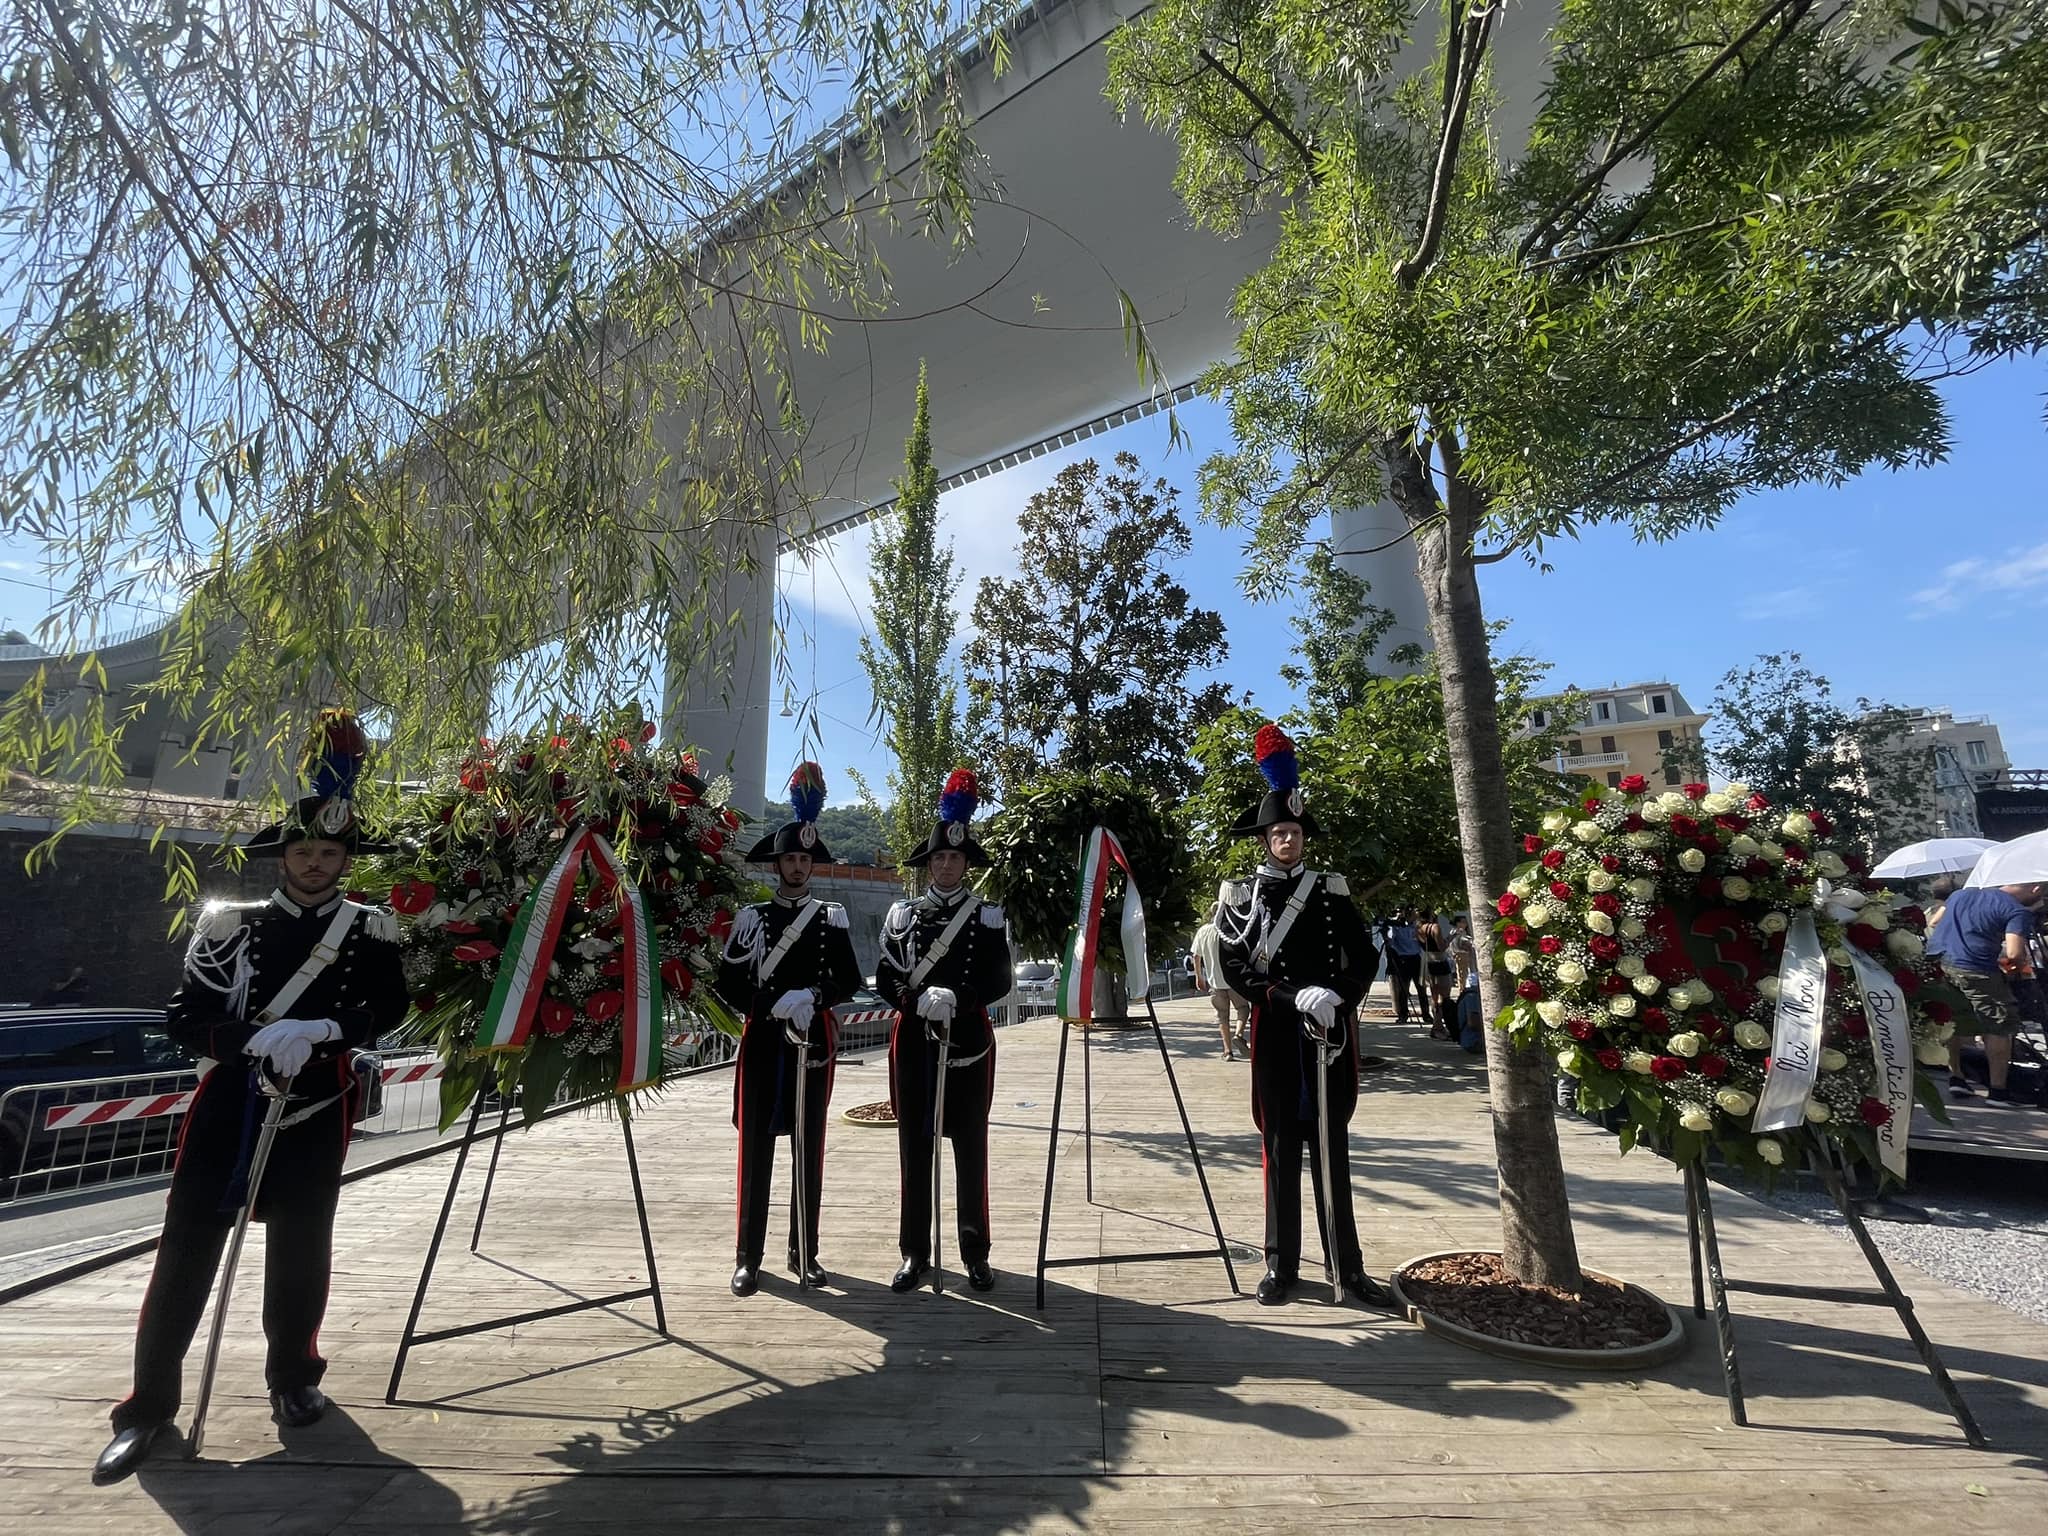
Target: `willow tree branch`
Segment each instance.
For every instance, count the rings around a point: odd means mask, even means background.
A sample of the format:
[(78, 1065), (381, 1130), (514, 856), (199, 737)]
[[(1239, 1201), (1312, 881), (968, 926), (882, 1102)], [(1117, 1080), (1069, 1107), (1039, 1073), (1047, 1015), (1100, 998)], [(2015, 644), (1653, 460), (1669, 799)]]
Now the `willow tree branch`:
[(1199, 51), (1199, 57), (1210, 67), (1223, 76), (1258, 113), (1261, 118), (1287, 141), (1301, 159), (1305, 173), (1314, 181), (1320, 181), (1312, 148), (1292, 126), (1283, 121), (1269, 104), (1204, 45)]

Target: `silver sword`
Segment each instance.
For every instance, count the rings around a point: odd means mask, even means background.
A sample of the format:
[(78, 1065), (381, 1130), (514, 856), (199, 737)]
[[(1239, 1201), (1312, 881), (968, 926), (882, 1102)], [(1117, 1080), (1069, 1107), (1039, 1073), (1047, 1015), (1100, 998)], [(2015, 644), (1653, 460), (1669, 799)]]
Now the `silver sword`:
[(1330, 1127), (1328, 1089), (1328, 1067), (1331, 1063), (1325, 1054), (1327, 1045), (1319, 1025), (1314, 1053), (1317, 1079), (1318, 1124), (1317, 1129), (1317, 1153), (1322, 1189), (1322, 1234), (1325, 1252), (1326, 1275), (1332, 1289), (1332, 1305), (1342, 1305), (1341, 1281), (1338, 1275), (1333, 1241), (1335, 1193), (1330, 1179), (1329, 1148)]
[(795, 1199), (796, 1246), (799, 1259), (799, 1288), (808, 1286), (807, 1274), (811, 1266), (806, 1195), (806, 1127), (806, 1094), (809, 1065), (808, 1030), (804, 1038), (796, 1044), (795, 1120), (792, 1131), (794, 1162), (793, 1186)]
[(944, 1126), (943, 1115), (949, 1066), (951, 1018), (939, 1023), (938, 1073), (933, 1106), (932, 1190), (933, 1221), (934, 1225), (932, 1287), (935, 1294), (942, 1293), (944, 1227), (942, 1203)]
[(213, 1314), (186, 1452), (188, 1458), (196, 1458), (202, 1451), (205, 1425), (238, 1263), (250, 1217), (256, 1203), (270, 1152), (286, 1107), (292, 1080), (287, 1079), (269, 1104), (251, 1159), (246, 1191), (225, 1256), (220, 1291)]

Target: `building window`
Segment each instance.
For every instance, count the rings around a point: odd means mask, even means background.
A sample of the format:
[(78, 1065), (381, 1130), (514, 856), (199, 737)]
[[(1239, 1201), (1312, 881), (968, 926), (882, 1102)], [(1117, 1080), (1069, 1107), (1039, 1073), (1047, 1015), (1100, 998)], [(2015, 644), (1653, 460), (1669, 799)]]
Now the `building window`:
[(1617, 771), (1611, 771), (1607, 773), (1607, 783), (1610, 788), (1619, 788), (1622, 775)]
[(1970, 740), (1965, 743), (1968, 763), (1973, 766), (1987, 766), (1989, 762), (1987, 742), (1983, 740)]
[(1610, 702), (1603, 700), (1596, 703), (1597, 718), (1603, 721), (1610, 720), (1612, 716)]
[(1673, 745), (1675, 741), (1671, 730), (1659, 730), (1657, 736), (1659, 749), (1669, 750)]
[(1676, 770), (1668, 767), (1663, 770), (1663, 779), (1666, 787), (1676, 787), (1681, 783), (1680, 773)]
[(1660, 694), (1651, 696), (1651, 708), (1653, 713), (1662, 714), (1669, 713), (1667, 696)]
[(1581, 738), (1572, 738), (1567, 741), (1565, 749), (1567, 755), (1573, 758), (1584, 754), (1584, 744)]
[(1612, 753), (1616, 751), (1616, 738), (1610, 735), (1601, 737), (1601, 746), (1600, 750), (1604, 753)]
[(1547, 711), (1540, 709), (1532, 710), (1529, 718), (1532, 726), (1539, 730), (1547, 727), (1549, 723)]

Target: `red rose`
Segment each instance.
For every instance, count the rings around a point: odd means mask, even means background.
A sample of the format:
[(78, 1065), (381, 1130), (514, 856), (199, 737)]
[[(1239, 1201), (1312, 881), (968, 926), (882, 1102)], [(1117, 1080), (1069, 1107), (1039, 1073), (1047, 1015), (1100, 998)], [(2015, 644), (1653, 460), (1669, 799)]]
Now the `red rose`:
[(1593, 1055), (1603, 1069), (1610, 1071), (1619, 1071), (1622, 1065), (1622, 1053), (1617, 1049), (1610, 1047), (1597, 1050)]
[(533, 765), (535, 760), (534, 753), (528, 752), (519, 755), (515, 760), (515, 768), (522, 773), (529, 771)]
[(1817, 832), (1824, 836), (1830, 835), (1834, 829), (1831, 819), (1818, 810), (1809, 813), (1809, 819)]
[(1867, 1020), (1859, 1013), (1844, 1014), (1840, 1024), (1843, 1034), (1853, 1039), (1859, 1040), (1868, 1039), (1869, 1027)]
[(1512, 916), (1521, 909), (1521, 899), (1512, 892), (1505, 892), (1497, 899), (1496, 908), (1499, 914), (1504, 917)]
[(412, 1001), (416, 1010), (423, 1014), (432, 1010), (438, 1004), (438, 996), (432, 992), (423, 992), (415, 995)]
[(1953, 1019), (1953, 1012), (1949, 1005), (1938, 1000), (1930, 1000), (1923, 1007), (1928, 1018), (1937, 1025), (1947, 1024)]
[(1702, 874), (1696, 878), (1695, 886), (1697, 894), (1704, 898), (1714, 898), (1719, 896), (1721, 891), (1721, 877), (1709, 874)]
[(1755, 882), (1766, 879), (1771, 875), (1771, 864), (1759, 856), (1748, 859), (1743, 866), (1744, 873)]
[(1897, 909), (1893, 915), (1896, 921), (1915, 931), (1923, 930), (1926, 923), (1925, 911), (1915, 904)]
[(1611, 874), (1619, 872), (1622, 867), (1621, 860), (1612, 854), (1603, 856), (1600, 861), (1602, 869)]
[(587, 1016), (595, 1022), (603, 1022), (620, 1013), (624, 1005), (624, 997), (621, 991), (607, 989), (592, 993), (585, 1002), (584, 1009)]
[(1805, 849), (1796, 843), (1787, 842), (1784, 847), (1784, 853), (1786, 861), (1794, 864), (1803, 863), (1807, 857)]
[(1526, 931), (1522, 926), (1515, 924), (1509, 924), (1502, 929), (1500, 937), (1503, 944), (1508, 947), (1518, 947), (1524, 942), (1527, 936)]
[(437, 893), (437, 887), (433, 882), (420, 879), (410, 879), (394, 883), (389, 895), (389, 903), (395, 911), (407, 915), (416, 915), (424, 911), (432, 904)]
[(488, 787), (488, 769), (480, 765), (466, 765), (460, 773), (459, 782), (462, 788), (471, 792), (481, 792)]
[(1583, 809), (1589, 813), (1596, 812), (1602, 804), (1602, 798), (1598, 795), (1589, 795), (1582, 801)]
[(1644, 792), (1647, 786), (1645, 776), (1638, 774), (1631, 774), (1623, 777), (1618, 786), (1623, 792), (1631, 794), (1639, 794)]
[(610, 745), (614, 754), (622, 756), (630, 753), (632, 749), (632, 743), (623, 737), (612, 738)]
[(573, 798), (563, 798), (557, 800), (555, 804), (556, 817), (558, 821), (565, 824), (575, 819), (580, 811), (579, 801)]
[(1551, 895), (1561, 901), (1569, 901), (1575, 893), (1571, 885), (1562, 881), (1551, 882), (1548, 888)]
[(1667, 1029), (1668, 1023), (1668, 1017), (1663, 1009), (1656, 1007), (1651, 1007), (1643, 1010), (1641, 1017), (1645, 1026), (1652, 1029), (1661, 1030)]
[(1543, 853), (1540, 862), (1545, 869), (1555, 870), (1560, 868), (1565, 860), (1565, 854), (1563, 850), (1553, 848)]
[(1573, 1018), (1567, 1021), (1565, 1028), (1568, 1035), (1575, 1040), (1583, 1041), (1588, 1039), (1593, 1035), (1595, 1027), (1591, 1020), (1584, 1018)]
[(1615, 937), (1607, 935), (1594, 935), (1587, 940), (1590, 953), (1602, 961), (1611, 962), (1620, 955), (1620, 943)]
[(1516, 992), (1518, 997), (1528, 1000), (1540, 1000), (1544, 995), (1542, 986), (1534, 978), (1525, 978), (1517, 985)]
[(722, 943), (730, 934), (734, 922), (733, 913), (722, 909), (713, 916), (708, 926), (709, 935)]
[(476, 923), (462, 919), (452, 919), (444, 925), (445, 931), (459, 937), (473, 936), (481, 933), (482, 929)]
[(1611, 892), (1602, 892), (1593, 896), (1590, 904), (1593, 910), (1612, 916), (1619, 914), (1621, 905), (1618, 897)]
[(1882, 1127), (1892, 1120), (1892, 1112), (1888, 1106), (1874, 1098), (1866, 1097), (1859, 1102), (1858, 1109), (1859, 1116), (1867, 1126), (1874, 1128)]
[(1630, 991), (1630, 984), (1627, 978), (1610, 972), (1601, 979), (1600, 990), (1605, 995), (1617, 995)]
[(453, 948), (452, 955), (456, 960), (469, 963), (482, 963), (498, 956), (500, 952), (499, 947), (484, 939), (473, 939)]
[(1648, 824), (1640, 814), (1631, 812), (1623, 820), (1623, 830), (1631, 832), (1644, 830)]
[(1689, 816), (1675, 812), (1669, 819), (1669, 826), (1674, 835), (1686, 838), (1696, 838), (1701, 830), (1699, 823)]
[(1682, 793), (1688, 798), (1694, 800), (1703, 799), (1709, 791), (1709, 787), (1706, 783), (1691, 782), (1681, 785)]
[(1746, 803), (1746, 808), (1753, 812), (1761, 812), (1769, 809), (1771, 803), (1766, 796), (1759, 792), (1750, 794)]
[(1541, 850), (1543, 845), (1542, 838), (1536, 834), (1525, 834), (1522, 840), (1523, 851), (1527, 854), (1536, 854)]
[(1684, 1076), (1687, 1070), (1686, 1064), (1682, 1059), (1670, 1056), (1659, 1056), (1654, 1059), (1652, 1065), (1652, 1075), (1659, 1081), (1668, 1083)]
[(460, 876), (461, 882), (467, 887), (472, 889), (480, 887), (484, 882), (484, 877), (481, 870), (472, 868), (464, 870)]
[(575, 1010), (570, 1004), (554, 998), (545, 998), (538, 1004), (537, 1017), (543, 1033), (549, 1035), (560, 1035), (566, 1033), (573, 1025), (575, 1018)]
[(1910, 995), (1918, 991), (1921, 985), (1921, 979), (1916, 973), (1908, 969), (1902, 969), (1893, 973), (1893, 979), (1903, 993)]
[(1543, 954), (1552, 955), (1561, 951), (1563, 947), (1563, 940), (1554, 934), (1545, 934), (1538, 940), (1538, 947)]
[(710, 856), (716, 856), (722, 848), (724, 843), (723, 833), (715, 829), (706, 829), (696, 837), (695, 846), (703, 853)]
[(1882, 949), (1884, 942), (1882, 933), (1871, 925), (1861, 922), (1848, 924), (1845, 931), (1850, 942), (1862, 949), (1875, 952)]
[(1718, 1079), (1724, 1077), (1728, 1070), (1728, 1062), (1722, 1057), (1716, 1054), (1702, 1054), (1696, 1061), (1697, 1070), (1704, 1076), (1711, 1079)]
[(708, 898), (717, 894), (717, 887), (715, 883), (710, 881), (698, 881), (695, 887), (696, 895), (700, 898)]

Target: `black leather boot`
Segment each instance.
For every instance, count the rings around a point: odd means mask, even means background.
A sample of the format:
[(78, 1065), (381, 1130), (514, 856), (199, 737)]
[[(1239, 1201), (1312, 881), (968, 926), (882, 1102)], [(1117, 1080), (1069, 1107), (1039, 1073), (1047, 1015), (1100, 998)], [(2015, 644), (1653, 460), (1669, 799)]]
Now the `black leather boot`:
[(736, 1297), (747, 1297), (755, 1294), (759, 1287), (759, 1270), (757, 1265), (747, 1263), (743, 1261), (736, 1267), (730, 1283), (732, 1292)]
[(1294, 1277), (1285, 1276), (1274, 1270), (1269, 1270), (1259, 1282), (1256, 1292), (1256, 1298), (1261, 1305), (1274, 1306), (1285, 1304), (1289, 1299), (1289, 1294), (1296, 1281)]
[(965, 1268), (969, 1284), (975, 1291), (984, 1292), (992, 1290), (995, 1284), (995, 1277), (986, 1259), (967, 1261)]
[(916, 1288), (930, 1268), (928, 1261), (907, 1256), (889, 1284), (893, 1293), (904, 1294)]
[(149, 1454), (155, 1440), (168, 1426), (167, 1421), (132, 1426), (117, 1433), (96, 1460), (91, 1476), (94, 1485), (104, 1486), (123, 1480), (132, 1475)]
[(270, 1399), (273, 1420), (283, 1426), (296, 1428), (311, 1425), (326, 1414), (330, 1402), (317, 1387), (305, 1386), (271, 1392)]
[(1346, 1295), (1368, 1306), (1384, 1310), (1394, 1310), (1396, 1306), (1393, 1296), (1385, 1287), (1363, 1272), (1343, 1277), (1342, 1287)]
[(830, 1277), (814, 1254), (807, 1268), (801, 1266), (798, 1253), (790, 1252), (787, 1256), (787, 1267), (792, 1275), (797, 1275), (804, 1286), (811, 1288), (823, 1288), (829, 1285)]

